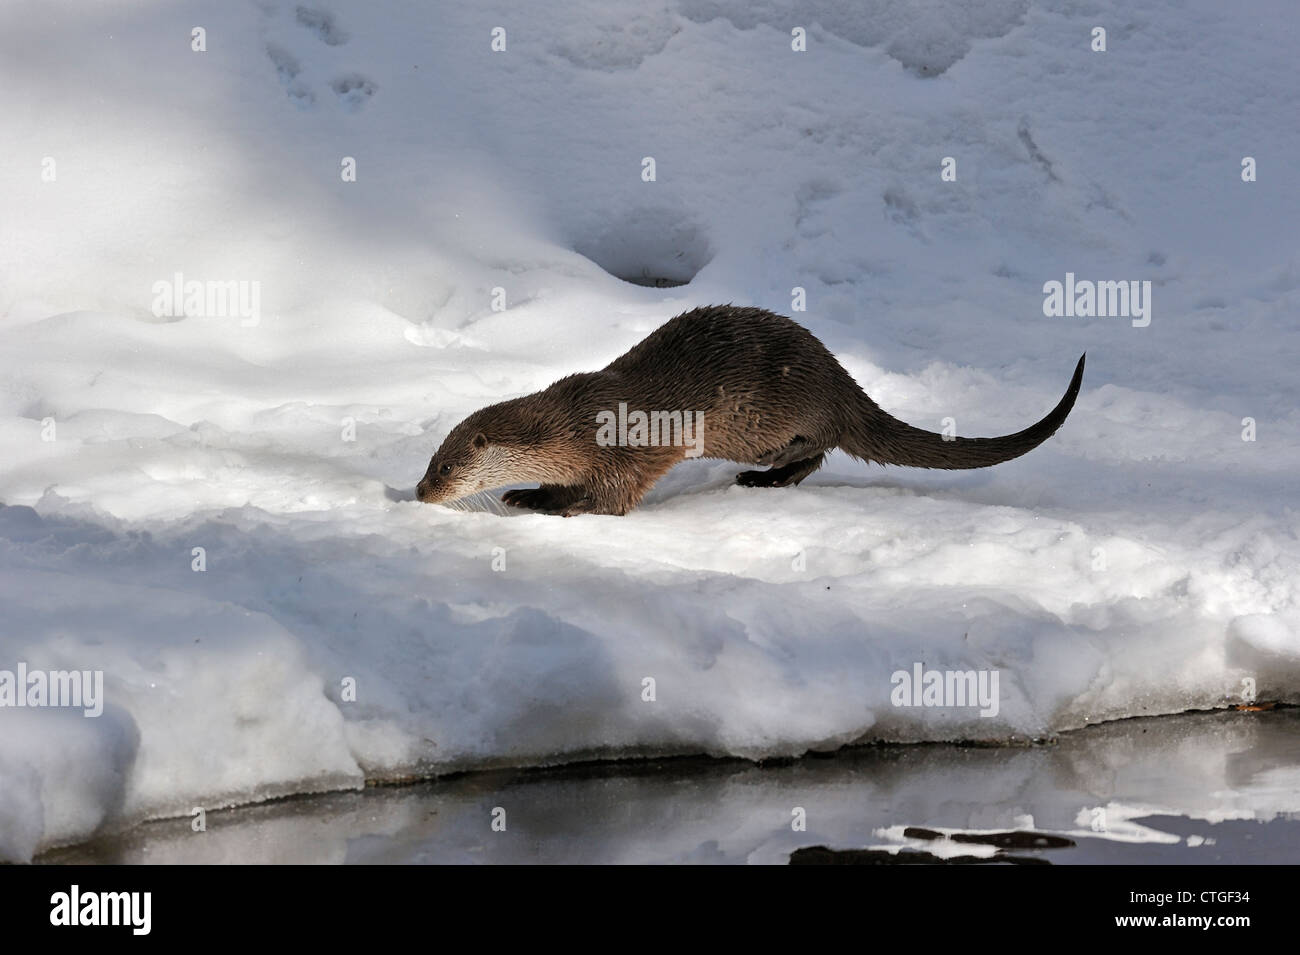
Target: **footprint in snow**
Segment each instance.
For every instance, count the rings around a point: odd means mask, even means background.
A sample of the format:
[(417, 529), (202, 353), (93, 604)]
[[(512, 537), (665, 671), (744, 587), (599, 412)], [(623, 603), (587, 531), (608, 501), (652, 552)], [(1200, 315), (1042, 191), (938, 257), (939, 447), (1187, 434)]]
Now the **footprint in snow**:
[(349, 36), (338, 27), (333, 15), (327, 11), (299, 5), (296, 9), (296, 20), (300, 25), (314, 33), (321, 41), (330, 46), (340, 46), (347, 42)]
[(375, 92), (377, 88), (371, 80), (359, 74), (354, 73), (339, 77), (331, 82), (331, 87), (346, 110), (354, 112), (362, 108), (369, 99)]

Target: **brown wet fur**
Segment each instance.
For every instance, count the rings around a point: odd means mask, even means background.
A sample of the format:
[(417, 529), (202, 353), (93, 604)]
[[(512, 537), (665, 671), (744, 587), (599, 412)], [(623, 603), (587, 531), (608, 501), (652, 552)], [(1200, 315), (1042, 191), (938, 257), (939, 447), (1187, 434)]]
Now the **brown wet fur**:
[(950, 439), (908, 425), (880, 409), (813, 334), (790, 319), (755, 307), (711, 306), (674, 317), (602, 371), (570, 375), (537, 393), (481, 408), (452, 430), (432, 459), (416, 493), (421, 501), (438, 503), (507, 484), (537, 481), (539, 488), (507, 491), (501, 500), (511, 505), (564, 516), (586, 513), (623, 515), (635, 507), (652, 485), (687, 454), (684, 446), (599, 446), (596, 414), (626, 403), (629, 410), (703, 412), (703, 456), (767, 468), (739, 473), (737, 483), (755, 488), (796, 485), (823, 464), (824, 454), (837, 447), (857, 458), (882, 464), (948, 469), (980, 468), (1018, 457), (1044, 441), (1063, 424), (1078, 394), (1085, 361), (1081, 356), (1064, 397), (1048, 415), (1025, 430), (1003, 437)]

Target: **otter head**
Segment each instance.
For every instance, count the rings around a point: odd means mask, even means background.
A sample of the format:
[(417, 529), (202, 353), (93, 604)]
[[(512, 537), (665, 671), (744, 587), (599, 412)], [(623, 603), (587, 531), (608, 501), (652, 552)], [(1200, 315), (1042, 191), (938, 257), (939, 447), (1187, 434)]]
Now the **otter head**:
[(491, 445), (485, 433), (475, 426), (465, 427), (471, 423), (468, 419), (450, 433), (432, 457), (424, 476), (415, 489), (418, 500), (428, 503), (444, 503), (475, 493), (487, 487), (483, 464)]
[(537, 435), (533, 429), (520, 430), (519, 424), (528, 417), (517, 410), (517, 400), (480, 409), (453, 428), (432, 457), (426, 472), (416, 488), (417, 500), (428, 503), (448, 503), (463, 497), (518, 481), (534, 479), (530, 462), (536, 459)]

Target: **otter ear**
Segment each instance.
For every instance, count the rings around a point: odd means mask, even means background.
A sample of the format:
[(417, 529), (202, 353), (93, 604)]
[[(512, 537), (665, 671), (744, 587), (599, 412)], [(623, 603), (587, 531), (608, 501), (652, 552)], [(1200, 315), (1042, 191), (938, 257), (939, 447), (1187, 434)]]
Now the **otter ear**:
[(481, 450), (487, 446), (489, 442), (484, 433), (478, 432), (473, 438), (472, 443), (475, 448)]

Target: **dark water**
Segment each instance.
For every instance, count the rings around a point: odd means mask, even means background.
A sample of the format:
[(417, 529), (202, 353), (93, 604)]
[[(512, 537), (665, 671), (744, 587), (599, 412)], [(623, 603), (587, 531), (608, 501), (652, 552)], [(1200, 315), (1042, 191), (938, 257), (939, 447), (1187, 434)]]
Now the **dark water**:
[[(412, 786), (297, 799), (207, 815), (207, 832), (193, 833), (188, 819), (150, 823), (118, 837), (45, 854), (40, 862), (205, 863), (784, 863), (800, 848), (857, 849), (903, 851), (896, 859), (965, 857), (1054, 863), (1300, 863), (1300, 708), (1255, 713), (1231, 711), (1123, 721), (1064, 735), (1057, 743), (1020, 748), (973, 748), (945, 745), (867, 747), (775, 765), (696, 759), (595, 765), (546, 771), (481, 773)], [(492, 829), (496, 809), (504, 810), (504, 832)], [(803, 832), (792, 827), (799, 815), (807, 821)]]

